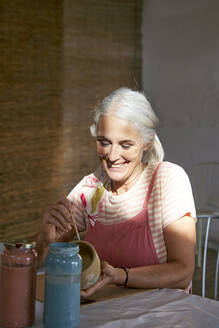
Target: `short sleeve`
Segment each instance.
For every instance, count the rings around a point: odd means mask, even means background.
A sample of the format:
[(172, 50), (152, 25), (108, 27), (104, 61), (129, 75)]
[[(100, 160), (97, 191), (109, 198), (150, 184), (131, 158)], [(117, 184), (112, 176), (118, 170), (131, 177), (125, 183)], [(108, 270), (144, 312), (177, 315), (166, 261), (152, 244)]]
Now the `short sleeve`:
[(96, 220), (96, 214), (98, 207), (98, 200), (100, 202), (103, 191), (103, 180), (102, 182), (103, 175), (101, 167), (98, 167), (95, 172), (88, 175), (83, 178), (73, 189), (69, 194), (67, 198), (73, 202), (74, 210), (74, 215), (77, 226), (80, 231), (85, 231), (87, 226), (87, 222), (88, 218)]
[(190, 181), (188, 176), (182, 167), (171, 163), (171, 165), (167, 165), (162, 168), (163, 172), (163, 178), (161, 182), (161, 193), (162, 205), (161, 209), (162, 213), (162, 224), (164, 228), (171, 223), (177, 220), (186, 215), (189, 215), (195, 219), (196, 219), (196, 213), (193, 195)]

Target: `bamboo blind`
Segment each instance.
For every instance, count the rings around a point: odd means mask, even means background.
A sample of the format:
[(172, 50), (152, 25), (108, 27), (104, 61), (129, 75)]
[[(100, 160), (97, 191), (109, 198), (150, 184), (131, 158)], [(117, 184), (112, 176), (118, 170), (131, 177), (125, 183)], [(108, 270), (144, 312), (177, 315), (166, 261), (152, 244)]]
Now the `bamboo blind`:
[(46, 208), (60, 197), (69, 192), (83, 176), (93, 171), (98, 163), (95, 148), (95, 141), (90, 137), (88, 128), (91, 121), (91, 111), (105, 95), (121, 86), (141, 88), (141, 1), (137, 0), (116, 1), (86, 0), (77, 1), (67, 0), (33, 1), (21, 0), (1, 1), (0, 26), (2, 33), (0, 59), (2, 70), (0, 78), (0, 192), (0, 240), (11, 238), (31, 238), (37, 233), (42, 215)]

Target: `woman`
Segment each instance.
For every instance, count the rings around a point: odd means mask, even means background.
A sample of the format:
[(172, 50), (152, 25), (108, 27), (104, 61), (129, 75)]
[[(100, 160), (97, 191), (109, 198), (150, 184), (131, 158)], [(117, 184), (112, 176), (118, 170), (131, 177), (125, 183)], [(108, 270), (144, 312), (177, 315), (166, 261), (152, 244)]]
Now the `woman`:
[(101, 165), (95, 172), (83, 178), (79, 184), (70, 192), (67, 199), (63, 199), (44, 215), (42, 230), (38, 239), (38, 252), (42, 261), (51, 242), (71, 240), (75, 233), (71, 220), (70, 213), (73, 205), (74, 215), (79, 231), (86, 231), (85, 239), (94, 245), (102, 262), (102, 275), (95, 285), (82, 292), (82, 296), (88, 296), (98, 289), (109, 283), (113, 283), (136, 288), (173, 288), (188, 289), (192, 278), (194, 267), (195, 227), (195, 210), (191, 187), (188, 177), (181, 167), (169, 162), (163, 162), (164, 152), (155, 130), (158, 120), (146, 98), (142, 93), (125, 88), (121, 88), (105, 98), (95, 113), (94, 124), (91, 128), (92, 135), (96, 137), (97, 151)]

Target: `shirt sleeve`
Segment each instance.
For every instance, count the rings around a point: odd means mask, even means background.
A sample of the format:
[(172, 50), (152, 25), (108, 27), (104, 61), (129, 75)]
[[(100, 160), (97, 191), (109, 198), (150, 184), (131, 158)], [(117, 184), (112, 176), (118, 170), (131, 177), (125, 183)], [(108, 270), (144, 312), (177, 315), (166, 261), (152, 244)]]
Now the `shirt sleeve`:
[(95, 190), (96, 192), (97, 188), (103, 185), (101, 178), (102, 176), (102, 168), (98, 167), (94, 172), (84, 177), (73, 189), (69, 194), (67, 198), (73, 202), (74, 213), (74, 217), (79, 231), (85, 231), (87, 227), (87, 222), (89, 216), (90, 218), (92, 213), (93, 207), (95, 202), (93, 200), (95, 194), (96, 196)]
[(196, 213), (193, 195), (190, 181), (188, 176), (182, 167), (175, 164), (169, 165), (171, 166), (164, 167), (164, 178), (162, 181), (162, 188), (161, 186), (162, 194), (162, 224), (164, 228), (171, 223), (177, 220), (186, 215), (188, 215), (196, 219)]

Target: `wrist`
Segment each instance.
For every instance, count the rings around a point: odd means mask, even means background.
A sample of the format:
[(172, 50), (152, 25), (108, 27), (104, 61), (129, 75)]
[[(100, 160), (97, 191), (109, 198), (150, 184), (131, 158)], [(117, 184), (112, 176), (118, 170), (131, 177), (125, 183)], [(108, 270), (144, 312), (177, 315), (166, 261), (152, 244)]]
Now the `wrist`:
[(36, 239), (35, 252), (36, 250), (37, 256), (37, 266), (40, 267), (44, 265), (45, 259), (47, 255), (49, 248), (50, 245), (45, 239), (41, 233), (39, 233)]
[(41, 248), (42, 246), (42, 248), (46, 248), (50, 246), (50, 244), (44, 237), (42, 233), (43, 232), (40, 232), (37, 237), (36, 240), (37, 246)]
[(116, 282), (115, 282), (117, 285), (126, 287), (128, 282), (129, 272), (130, 269), (128, 269), (123, 267), (121, 268), (116, 268), (117, 272), (116, 270)]

